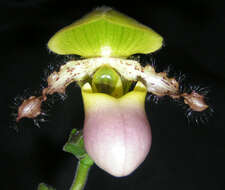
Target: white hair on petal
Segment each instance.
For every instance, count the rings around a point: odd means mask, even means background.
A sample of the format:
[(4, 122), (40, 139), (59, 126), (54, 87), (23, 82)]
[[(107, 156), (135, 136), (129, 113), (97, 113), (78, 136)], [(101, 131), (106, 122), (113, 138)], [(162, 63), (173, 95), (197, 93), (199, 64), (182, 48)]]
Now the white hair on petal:
[(96, 58), (92, 58), (81, 60), (72, 61), (68, 61), (66, 64), (61, 66), (58, 72), (55, 71), (47, 78), (48, 86), (42, 90), (42, 96), (37, 97), (32, 95), (29, 99), (25, 99), (18, 109), (18, 113), (17, 122), (24, 117), (34, 118), (42, 113), (41, 106), (42, 102), (46, 101), (48, 93), (50, 95), (56, 93), (65, 94), (65, 90), (68, 85), (73, 82), (81, 82), (90, 77), (90, 79), (98, 68), (104, 65), (108, 65), (115, 69), (122, 77), (129, 81), (142, 81), (146, 87), (148, 92), (152, 93), (159, 97), (167, 95), (174, 99), (183, 98), (185, 103), (194, 111), (199, 112), (206, 110), (209, 106), (205, 102), (205, 97), (201, 95), (193, 90), (192, 93), (179, 93), (179, 85), (177, 81), (173, 78), (168, 78), (166, 72), (156, 73), (154, 68), (149, 65), (142, 67), (139, 62), (133, 60), (117, 58), (107, 57), (100, 57)]
[(165, 73), (156, 73), (153, 67), (149, 65), (142, 67), (138, 61), (118, 58), (104, 57), (97, 58), (91, 58), (82, 60), (74, 61), (70, 61), (68, 62), (60, 68), (59, 72), (54, 72), (49, 76), (48, 81), (48, 87), (47, 94), (52, 94), (55, 92), (62, 92), (65, 90), (66, 86), (75, 81), (83, 81), (86, 77), (90, 77), (97, 69), (103, 65), (108, 65), (115, 69), (121, 76), (128, 80), (133, 81), (142, 80), (145, 84), (148, 91), (159, 96), (169, 95), (173, 96), (177, 96), (179, 87), (177, 81), (173, 79), (168, 78)]

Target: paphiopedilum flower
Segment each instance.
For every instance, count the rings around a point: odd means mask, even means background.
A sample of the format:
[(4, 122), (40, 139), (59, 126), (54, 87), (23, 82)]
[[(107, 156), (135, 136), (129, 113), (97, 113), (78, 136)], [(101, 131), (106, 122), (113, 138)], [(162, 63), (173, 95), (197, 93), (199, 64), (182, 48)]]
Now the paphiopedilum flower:
[[(142, 163), (149, 151), (152, 139), (150, 127), (145, 112), (144, 105), (145, 97), (147, 92), (159, 97), (168, 96), (173, 99), (182, 99), (185, 104), (192, 110), (196, 112), (201, 112), (207, 109), (208, 107), (204, 100), (204, 94), (199, 93), (195, 90), (186, 92), (180, 91), (179, 82), (174, 78), (168, 77), (166, 72), (157, 73), (152, 65), (147, 65), (143, 68), (138, 60), (134, 60), (128, 57), (134, 54), (149, 54), (161, 48), (163, 43), (163, 38), (152, 29), (139, 23), (139, 22), (110, 8), (103, 7), (95, 10), (81, 19), (57, 32), (48, 43), (48, 48), (55, 53), (62, 55), (74, 54), (82, 56), (83, 59), (69, 61), (60, 67), (59, 71), (55, 71), (48, 76), (47, 81), (48, 85), (43, 90), (41, 96), (37, 97), (33, 96), (23, 101), (18, 110), (17, 122), (23, 117), (34, 118), (43, 113), (41, 109), (42, 102), (46, 101), (48, 96), (57, 93), (64, 93), (67, 86), (73, 82), (77, 82), (81, 86), (85, 110), (84, 137), (84, 143), (86, 151), (98, 166), (111, 174), (115, 176), (124, 176), (129, 174), (133, 171)], [(137, 82), (134, 89), (130, 91), (130, 84)]]

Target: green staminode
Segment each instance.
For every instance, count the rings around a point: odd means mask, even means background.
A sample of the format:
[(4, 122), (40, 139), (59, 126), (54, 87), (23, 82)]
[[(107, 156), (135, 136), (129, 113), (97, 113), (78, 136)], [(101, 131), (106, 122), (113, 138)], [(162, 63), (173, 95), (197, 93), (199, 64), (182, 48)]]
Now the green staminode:
[(74, 54), (89, 58), (92, 57), (99, 57), (103, 56), (107, 57), (116, 57), (125, 58), (131, 55), (138, 53), (147, 54), (155, 51), (161, 48), (163, 42), (163, 38), (149, 27), (145, 26), (133, 19), (127, 16), (108, 7), (104, 7), (96, 9), (79, 20), (57, 32), (48, 42), (48, 48), (55, 53), (64, 55), (69, 54)]
[(121, 78), (117, 72), (112, 68), (109, 66), (105, 65), (101, 67), (95, 72), (95, 73), (92, 78), (92, 87), (93, 92), (105, 93), (113, 96), (118, 98), (122, 96), (124, 92)]

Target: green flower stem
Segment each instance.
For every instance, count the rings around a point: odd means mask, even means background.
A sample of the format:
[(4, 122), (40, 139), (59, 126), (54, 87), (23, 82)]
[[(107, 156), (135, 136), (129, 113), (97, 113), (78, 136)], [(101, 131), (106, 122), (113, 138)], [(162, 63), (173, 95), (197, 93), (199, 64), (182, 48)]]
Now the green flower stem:
[(76, 172), (73, 183), (70, 189), (71, 190), (82, 190), (84, 187), (86, 183), (88, 175), (89, 170), (91, 166), (91, 165), (86, 164), (81, 161), (83, 160), (79, 161), (77, 167)]
[(63, 150), (66, 152), (73, 154), (79, 161), (77, 167), (75, 176), (71, 187), (70, 190), (81, 190), (83, 189), (85, 185), (87, 180), (88, 174), (90, 168), (94, 163), (93, 161), (86, 152), (84, 146), (83, 136), (82, 131), (78, 131), (77, 129), (73, 129), (70, 134), (69, 138), (66, 144), (64, 145)]

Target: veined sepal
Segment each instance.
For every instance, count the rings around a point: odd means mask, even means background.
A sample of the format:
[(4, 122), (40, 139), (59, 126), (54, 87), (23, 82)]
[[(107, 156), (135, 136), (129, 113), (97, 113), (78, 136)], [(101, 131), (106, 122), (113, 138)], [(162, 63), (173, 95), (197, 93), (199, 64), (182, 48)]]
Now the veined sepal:
[(150, 28), (123, 14), (108, 7), (102, 7), (96, 9), (79, 20), (70, 25), (65, 27), (60, 30), (49, 40), (48, 44), (48, 48), (55, 53), (64, 55), (69, 54), (74, 54), (82, 56), (87, 58), (94, 57), (127, 57), (131, 55), (139, 53), (146, 54), (153, 52), (157, 50), (162, 47), (163, 42), (163, 38), (153, 30)]

